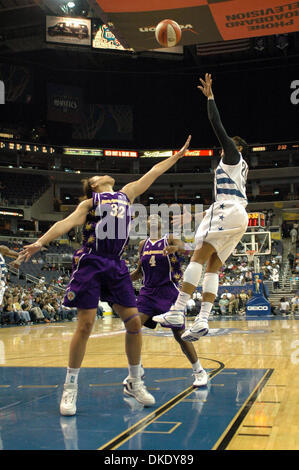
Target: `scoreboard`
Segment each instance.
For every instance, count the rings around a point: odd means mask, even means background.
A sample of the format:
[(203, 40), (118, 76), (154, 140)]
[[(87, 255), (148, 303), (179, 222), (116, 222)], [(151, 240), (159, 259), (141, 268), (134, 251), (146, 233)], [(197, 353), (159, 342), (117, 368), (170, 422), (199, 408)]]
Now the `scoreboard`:
[(248, 227), (264, 228), (265, 226), (265, 215), (264, 213), (256, 212), (251, 212), (253, 213), (248, 213)]

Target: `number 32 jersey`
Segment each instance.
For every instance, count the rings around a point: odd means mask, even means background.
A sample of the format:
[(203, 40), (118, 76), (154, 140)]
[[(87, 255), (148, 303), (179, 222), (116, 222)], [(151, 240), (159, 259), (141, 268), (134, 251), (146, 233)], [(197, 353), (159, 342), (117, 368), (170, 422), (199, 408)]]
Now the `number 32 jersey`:
[(131, 218), (131, 204), (127, 195), (120, 191), (116, 192), (93, 193), (93, 204), (91, 209), (87, 215), (83, 230), (83, 250), (106, 257), (116, 258), (121, 256), (126, 245), (129, 237)]

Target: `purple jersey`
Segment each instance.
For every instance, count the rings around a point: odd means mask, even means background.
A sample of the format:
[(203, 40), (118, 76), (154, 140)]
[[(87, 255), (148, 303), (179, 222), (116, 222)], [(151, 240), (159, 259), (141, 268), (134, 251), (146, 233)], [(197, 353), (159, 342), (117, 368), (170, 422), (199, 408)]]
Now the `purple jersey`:
[(114, 192), (93, 193), (93, 203), (92, 207), (87, 215), (83, 230), (83, 247), (85, 253), (88, 250), (91, 253), (105, 257), (120, 257), (127, 243), (130, 229), (131, 216), (130, 201), (126, 194), (120, 191)]
[(170, 282), (177, 286), (182, 276), (182, 272), (178, 255), (176, 253), (165, 256), (163, 253), (164, 248), (168, 245), (168, 238), (166, 234), (164, 237), (154, 242), (152, 242), (149, 237), (144, 244), (140, 256), (141, 266), (143, 273), (143, 283), (144, 287), (155, 288), (166, 284)]

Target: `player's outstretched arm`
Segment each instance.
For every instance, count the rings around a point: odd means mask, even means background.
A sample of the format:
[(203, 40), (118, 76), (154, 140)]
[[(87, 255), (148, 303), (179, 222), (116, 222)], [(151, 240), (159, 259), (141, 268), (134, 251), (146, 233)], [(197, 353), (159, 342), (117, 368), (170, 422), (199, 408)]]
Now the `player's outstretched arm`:
[(239, 163), (240, 159), (240, 155), (233, 140), (228, 135), (222, 123), (218, 109), (216, 105), (212, 88), (212, 79), (210, 74), (206, 73), (205, 76), (205, 80), (200, 78), (201, 86), (199, 85), (198, 87), (207, 98), (207, 109), (208, 115), (210, 122), (219, 141), (224, 151), (223, 162), (225, 164), (231, 165), (235, 165)]
[(20, 253), (20, 260), (27, 261), (37, 252), (45, 245), (56, 239), (64, 234), (68, 233), (72, 228), (76, 226), (81, 225), (85, 222), (87, 214), (91, 207), (92, 202), (89, 198), (79, 204), (74, 212), (64, 219), (55, 223), (45, 234), (34, 243), (26, 246), (24, 248)]
[(18, 258), (19, 254), (19, 252), (15, 252), (15, 251), (8, 248), (8, 247), (4, 245), (0, 245), (0, 253), (4, 256), (6, 256), (12, 258)]
[(189, 135), (188, 139), (178, 153), (172, 156), (165, 160), (160, 162), (152, 167), (148, 172), (139, 179), (124, 186), (121, 191), (125, 193), (133, 204), (134, 199), (142, 194), (152, 185), (155, 180), (173, 166), (179, 159), (183, 157), (186, 151), (189, 147), (191, 135)]

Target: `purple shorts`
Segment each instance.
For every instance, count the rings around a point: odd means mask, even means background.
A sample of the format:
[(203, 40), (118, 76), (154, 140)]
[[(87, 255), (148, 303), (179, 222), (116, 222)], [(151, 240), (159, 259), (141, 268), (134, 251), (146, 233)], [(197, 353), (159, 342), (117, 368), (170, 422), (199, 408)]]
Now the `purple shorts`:
[[(66, 289), (63, 304), (68, 307), (76, 307), (82, 309), (90, 309), (97, 308), (99, 300), (107, 302), (111, 305), (118, 304), (127, 307), (136, 307), (136, 298), (129, 272), (124, 260), (117, 258), (109, 258), (93, 254), (83, 253), (80, 256), (76, 265), (74, 266), (70, 281)], [(78, 257), (77, 251), (73, 257)]]
[(145, 322), (144, 326), (154, 329), (158, 324), (151, 319), (152, 316), (162, 314), (167, 312), (175, 302), (178, 296), (179, 291), (171, 282), (160, 287), (155, 288), (141, 287), (139, 295), (137, 301), (137, 306), (139, 313), (147, 314), (150, 318)]

